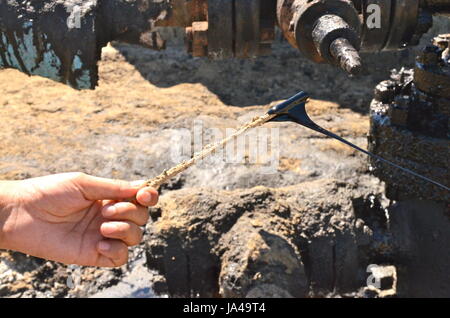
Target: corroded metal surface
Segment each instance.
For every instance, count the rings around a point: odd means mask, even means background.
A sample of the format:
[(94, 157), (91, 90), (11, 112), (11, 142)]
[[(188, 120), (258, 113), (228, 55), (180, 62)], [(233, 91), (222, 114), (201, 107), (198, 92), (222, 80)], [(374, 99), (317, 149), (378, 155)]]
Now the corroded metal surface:
[(348, 39), (344, 38), (338, 38), (332, 42), (329, 49), (332, 56), (334, 60), (334, 63), (338, 65), (349, 74), (356, 75), (360, 73), (362, 68), (362, 61), (360, 56), (356, 48), (350, 43)]
[(135, 1), (102, 1), (92, 0), (88, 1), (76, 0), (57, 1), (53, 0), (25, 1), (10, 1), (0, 0), (0, 67), (7, 67), (16, 68), (30, 75), (40, 75), (69, 85), (77, 89), (94, 88), (98, 80), (97, 62), (100, 58), (101, 48), (113, 39), (142, 45), (155, 49), (164, 48), (164, 43), (157, 33), (153, 32), (153, 27), (160, 25), (176, 25), (181, 23), (171, 9), (170, 1), (157, 1), (153, 0)]
[[(79, 1), (53, 2), (51, 6), (46, 6), (44, 1), (36, 1), (29, 5), (27, 1), (13, 2), (0, 1), (1, 18), (0, 23), (0, 67), (9, 67), (16, 68), (27, 74), (39, 75), (80, 88), (93, 88), (98, 78), (96, 63), (99, 54), (95, 29), (97, 1)], [(74, 9), (76, 5), (78, 9)]]
[(191, 27), (186, 27), (186, 37), (187, 51), (193, 55), (194, 57), (198, 57), (207, 56), (208, 52), (208, 22), (204, 21), (199, 22), (193, 22)]
[[(284, 35), (291, 45), (297, 48), (307, 57), (317, 63), (327, 63), (339, 65), (345, 70), (352, 69), (345, 61), (353, 61), (349, 64), (354, 64), (358, 58), (352, 58), (360, 50), (366, 52), (374, 52), (394, 50), (400, 50), (412, 45), (417, 45), (422, 35), (428, 31), (432, 25), (432, 14), (445, 13), (450, 5), (450, 1), (442, 0), (435, 3), (431, 1), (409, 0), (356, 0), (352, 1), (344, 0), (330, 0), (326, 1), (314, 0), (277, 0), (277, 13), (278, 23)], [(347, 40), (351, 45), (341, 50), (340, 61), (328, 59), (329, 46), (326, 41), (320, 43), (320, 40), (340, 32), (343, 39)], [(341, 18), (343, 22), (331, 24), (324, 28), (322, 18), (327, 15), (334, 15)], [(357, 36), (357, 42), (353, 39)]]
[(419, 0), (396, 0), (391, 12), (391, 23), (392, 23), (386, 45), (385, 46), (385, 50), (396, 50), (407, 47), (410, 42), (413, 36), (418, 22), (417, 22), (419, 11)]
[(450, 98), (450, 66), (448, 58), (448, 51), (450, 41), (450, 37), (445, 40), (442, 35), (441, 40), (435, 40), (442, 46), (428, 46), (418, 58), (416, 63), (414, 81), (419, 89), (429, 94), (445, 98)]
[[(448, 186), (450, 178), (450, 173), (448, 169), (448, 161), (450, 145), (448, 134), (450, 101), (441, 95), (431, 94), (420, 89), (420, 84), (423, 78), (411, 70), (403, 70), (399, 72), (394, 72), (391, 80), (383, 82), (377, 87), (374, 100), (371, 106), (371, 128), (369, 140), (369, 149), (373, 152)], [(393, 200), (403, 200), (411, 198), (417, 198), (441, 201), (450, 201), (450, 194), (446, 191), (427, 183), (413, 179), (378, 162), (372, 161), (373, 173), (387, 183), (387, 195)], [(418, 59), (419, 61), (426, 61), (432, 48), (437, 49), (437, 47), (428, 47)], [(441, 69), (446, 68), (445, 64), (441, 64)], [(446, 92), (442, 89), (434, 92)], [(445, 85), (450, 85), (449, 80)]]
[(208, 34), (208, 55), (212, 58), (228, 58), (233, 56), (233, 5), (233, 1), (223, 0), (208, 0), (208, 21), (209, 25)]
[[(271, 49), (271, 44), (274, 40), (275, 36), (275, 26), (276, 22), (275, 13), (276, 0), (198, 0), (204, 4), (201, 8), (206, 8), (207, 12), (206, 16), (202, 15), (195, 20), (204, 23), (203, 26), (207, 27), (206, 34), (206, 39), (200, 39), (193, 36), (194, 24), (186, 28), (187, 39), (186, 40), (188, 51), (195, 56), (208, 56), (213, 59), (235, 58), (252, 58), (270, 53)], [(203, 48), (194, 52), (194, 47), (201, 47)]]
[(235, 2), (235, 24), (236, 28), (235, 37), (235, 56), (241, 58), (256, 57), (259, 53), (259, 48), (261, 28), (260, 20), (261, 12), (261, 0), (243, 0)]
[[(291, 44), (298, 48), (308, 58), (317, 63), (326, 63), (338, 65), (346, 71), (354, 71), (361, 67), (358, 51), (360, 47), (361, 39), (360, 40), (361, 21), (357, 10), (351, 1), (343, 0), (320, 1), (318, 0), (311, 1), (301, 0), (279, 0), (277, 9), (278, 21), (285, 36)], [(335, 46), (335, 54), (330, 54), (331, 44), (336, 40), (341, 38), (347, 41), (339, 42), (345, 45)], [(351, 66), (346, 63), (355, 64)], [(356, 54), (356, 58), (351, 57)]]
[(362, 41), (362, 45), (363, 51), (374, 52), (381, 51), (384, 47), (386, 43), (389, 34), (391, 22), (391, 13), (393, 2), (389, 0), (366, 0), (365, 3), (367, 7), (373, 5), (377, 5), (380, 11), (379, 12), (381, 17), (380, 21), (380, 27), (378, 28), (368, 27), (377, 21), (372, 20), (371, 15), (375, 11), (371, 10), (362, 10), (361, 9), (364, 21), (369, 21), (371, 24), (365, 23), (363, 24)]

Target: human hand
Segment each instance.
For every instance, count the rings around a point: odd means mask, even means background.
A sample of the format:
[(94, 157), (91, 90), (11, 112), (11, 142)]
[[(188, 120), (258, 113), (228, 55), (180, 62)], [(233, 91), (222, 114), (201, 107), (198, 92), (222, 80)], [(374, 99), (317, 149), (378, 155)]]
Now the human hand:
[[(154, 206), (158, 200), (157, 190), (150, 188), (142, 188), (143, 182), (132, 183), (89, 176), (81, 173), (66, 173), (18, 181), (8, 181), (0, 182), (0, 248), (15, 250), (34, 256), (64, 263), (88, 266), (113, 267), (120, 266), (128, 261), (128, 246), (136, 245), (141, 241), (142, 233), (140, 226), (145, 225), (149, 218), (146, 206)], [(122, 202), (130, 198), (136, 198), (137, 203)]]

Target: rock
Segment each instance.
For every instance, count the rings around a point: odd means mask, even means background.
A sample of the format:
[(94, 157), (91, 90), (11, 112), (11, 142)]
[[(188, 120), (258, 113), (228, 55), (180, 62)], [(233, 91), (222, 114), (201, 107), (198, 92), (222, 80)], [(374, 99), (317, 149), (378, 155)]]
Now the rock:
[(159, 207), (155, 208), (161, 216), (148, 226), (147, 261), (149, 268), (159, 271), (166, 279), (169, 295), (179, 297), (193, 296), (208, 297), (218, 296), (225, 297), (300, 297), (329, 294), (336, 291), (349, 293), (365, 283), (365, 278), (358, 274), (366, 264), (369, 253), (361, 253), (359, 249), (369, 250), (368, 244), (358, 244), (356, 222), (353, 203), (348, 193), (353, 190), (348, 186), (333, 180), (318, 180), (297, 186), (275, 189), (260, 187), (245, 190), (223, 191), (206, 191), (202, 189), (183, 189), (170, 192), (162, 196)]
[(268, 217), (268, 213), (260, 212), (251, 215), (242, 216), (228, 233), (224, 235), (219, 244), (225, 251), (221, 259), (222, 263), (219, 277), (220, 293), (223, 297), (301, 297), (306, 295), (307, 289), (307, 279), (299, 251), (292, 241), (292, 237), (295, 232), (294, 226), (279, 216)]
[(397, 290), (399, 297), (448, 297), (450, 293), (450, 247), (448, 243), (450, 239), (450, 222), (448, 202), (427, 201), (417, 199), (398, 202), (389, 208), (393, 244), (396, 250), (398, 282)]
[(47, 262), (47, 261), (15, 252), (0, 252), (0, 297), (26, 297), (30, 298), (41, 297), (84, 297), (93, 294), (102, 289), (118, 283), (122, 273), (122, 269), (100, 269), (92, 267), (71, 266), (67, 266), (54, 262)]

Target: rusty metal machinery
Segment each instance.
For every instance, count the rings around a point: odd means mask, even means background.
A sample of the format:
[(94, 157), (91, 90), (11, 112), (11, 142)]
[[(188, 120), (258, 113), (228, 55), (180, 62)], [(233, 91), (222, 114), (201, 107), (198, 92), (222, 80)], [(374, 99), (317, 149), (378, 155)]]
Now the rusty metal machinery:
[[(99, 1), (95, 0), (39, 1), (12, 1), (0, 0), (0, 67), (9, 67), (18, 69), (24, 73), (43, 76), (69, 85), (78, 89), (88, 89), (97, 86), (98, 78), (97, 62), (100, 58), (102, 48), (110, 41), (115, 39), (143, 45), (152, 48), (162, 48), (163, 44), (158, 37), (156, 33), (152, 32), (152, 27), (159, 22), (171, 21), (163, 15), (171, 10), (170, 4), (164, 1), (148, 3), (141, 1)], [(171, 19), (176, 20), (177, 16)]]
[[(450, 34), (444, 34), (435, 38), (432, 45), (425, 47), (417, 58), (414, 69), (393, 70), (390, 80), (383, 81), (375, 88), (375, 97), (371, 105), (371, 125), (369, 139), (369, 150), (448, 186), (450, 185), (449, 157), (450, 141)], [(412, 293), (416, 297), (449, 297), (449, 275), (446, 271), (450, 262), (450, 249), (447, 242), (450, 231), (450, 192), (410, 177), (379, 162), (371, 159), (371, 166), (375, 175), (385, 182), (387, 198), (392, 201), (386, 213), (389, 215), (390, 245), (397, 256), (390, 261), (396, 266), (399, 284), (397, 289), (398, 295)]]
[[(207, 56), (211, 58), (250, 58), (269, 54), (277, 24), (291, 45), (299, 49), (303, 54), (314, 62), (331, 64), (339, 66), (352, 75), (358, 73), (362, 64), (359, 51), (372, 52), (401, 49), (409, 45), (415, 45), (432, 24), (432, 14), (450, 14), (450, 0), (111, 0), (54, 0), (18, 1), (0, 0), (0, 67), (16, 68), (26, 73), (44, 76), (80, 89), (96, 87), (98, 79), (97, 63), (102, 49), (109, 41), (116, 40), (145, 46), (154, 49), (163, 49), (166, 45), (156, 30), (160, 27), (181, 27), (186, 29), (186, 44), (189, 52), (196, 56)], [(379, 14), (375, 21), (373, 14)]]
[[(450, 173), (448, 168), (450, 113), (450, 34), (440, 36), (434, 39), (434, 45), (427, 46), (417, 59), (415, 70), (403, 70), (393, 72), (392, 78), (379, 84), (375, 91), (375, 97), (371, 106), (371, 130), (369, 140), (369, 149), (373, 152), (449, 186)], [(414, 198), (450, 202), (450, 194), (446, 191), (399, 173), (379, 162), (372, 161), (375, 175), (386, 182), (387, 196), (396, 201)]]
[(269, 54), (271, 46), (275, 36), (275, 26), (276, 22), (275, 9), (276, 1), (246, 0), (231, 1), (229, 0), (197, 0), (198, 7), (203, 8), (203, 14), (201, 14), (194, 19), (194, 23), (186, 28), (186, 40), (188, 51), (197, 57), (204, 56), (208, 56), (215, 59), (235, 57), (240, 58), (249, 58)]

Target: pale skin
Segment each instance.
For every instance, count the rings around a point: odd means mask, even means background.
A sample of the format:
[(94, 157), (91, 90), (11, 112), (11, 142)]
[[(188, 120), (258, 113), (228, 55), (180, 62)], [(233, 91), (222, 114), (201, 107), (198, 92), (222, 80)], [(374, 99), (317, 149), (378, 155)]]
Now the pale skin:
[(149, 219), (147, 207), (155, 205), (159, 199), (156, 189), (145, 187), (143, 181), (131, 182), (99, 178), (80, 173), (66, 173), (18, 181), (0, 181), (0, 249), (14, 250), (34, 256), (67, 264), (104, 267), (118, 267), (128, 262), (128, 247), (139, 244), (142, 238), (142, 227)]

